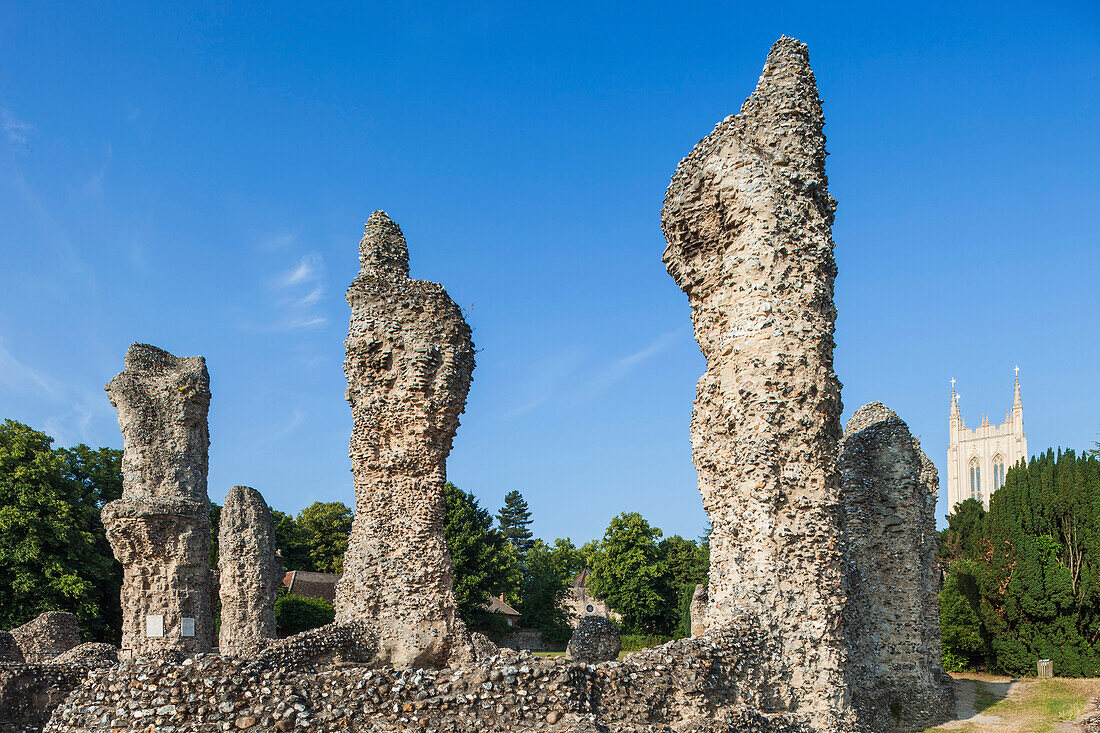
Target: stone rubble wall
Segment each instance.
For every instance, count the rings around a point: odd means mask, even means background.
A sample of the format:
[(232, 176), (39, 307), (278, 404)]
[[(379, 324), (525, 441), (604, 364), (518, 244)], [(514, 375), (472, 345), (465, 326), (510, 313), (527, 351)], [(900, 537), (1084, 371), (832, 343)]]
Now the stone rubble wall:
[[(116, 409), (124, 441), (122, 498), (105, 505), (101, 515), (113, 552), (122, 565), (123, 650), (137, 656), (168, 648), (194, 653), (210, 650), (213, 641), (212, 580), (209, 564), (210, 535), (207, 484), (209, 433), (207, 421), (210, 399), (209, 377), (203, 357), (180, 358), (148, 344), (132, 344), (126, 353), (124, 370), (104, 387)], [(147, 637), (147, 617), (163, 616), (163, 637)], [(194, 636), (183, 636), (183, 618), (194, 619)]]
[(219, 589), (221, 605), (221, 622), (218, 641), (219, 653), (228, 656), (243, 656), (253, 654), (277, 636), (274, 603), (283, 575), (281, 563), (276, 554), (275, 530), (270, 510), (259, 491), (249, 487), (234, 486), (227, 494), (220, 516), (219, 545)]
[(25, 661), (21, 650), (15, 638), (10, 632), (0, 631), (0, 663), (22, 663)]
[(0, 663), (0, 733), (35, 733), (45, 726), (54, 710), (80, 685), (87, 680), (90, 670), (88, 666), (49, 663), (37, 664)]
[(875, 401), (859, 409), (848, 423), (840, 449), (843, 493), (843, 536), (846, 555), (847, 605), (845, 620), (850, 653), (849, 672), (857, 704), (878, 722), (878, 730), (895, 720), (908, 727), (932, 727), (953, 710), (953, 689), (950, 678), (942, 671), (938, 597), (939, 571), (937, 562), (938, 538), (935, 527), (935, 505), (939, 487), (937, 472), (904, 422), (884, 404)]
[(380, 660), (401, 667), (433, 667), (472, 655), (472, 649), (452, 593), (453, 567), (443, 536), (445, 467), (472, 378), (474, 355), (470, 329), (459, 308), (439, 284), (409, 278), (408, 248), (400, 228), (380, 210), (369, 217), (360, 246), (361, 270), (346, 293), (351, 312), (344, 367), (354, 424), (350, 448), (356, 499), (354, 519), (335, 604), (337, 622), (369, 621), (378, 637)]
[(32, 664), (48, 662), (81, 644), (78, 620), (72, 613), (60, 611), (45, 612), (23, 625), (13, 629), (9, 632), (19, 650), (21, 659), (13, 659), (10, 661), (22, 661)]
[(627, 656), (623, 661), (589, 665), (506, 650), (477, 663), (439, 670), (413, 670), (350, 664), (339, 661), (320, 667), (289, 665), (275, 659), (235, 660), (207, 654), (174, 663), (158, 660), (126, 662), (89, 680), (57, 710), (46, 730), (69, 733), (106, 730), (124, 733), (152, 730), (176, 733), (212, 733), (216, 731), (392, 731), (405, 730), (477, 732), (522, 730), (745, 731), (792, 733), (810, 730), (798, 715), (761, 711), (767, 681), (760, 673), (765, 636), (751, 627), (735, 624), (711, 636), (677, 641)]
[(741, 610), (756, 616), (781, 653), (769, 665), (775, 706), (811, 715), (816, 731), (850, 730), (843, 623), (843, 563), (839, 540), (837, 447), (840, 436), (840, 383), (833, 369), (835, 309), (832, 290), (836, 271), (831, 233), (835, 204), (826, 187), (824, 118), (805, 44), (784, 36), (773, 45), (756, 88), (736, 116), (727, 117), (681, 161), (666, 192), (661, 223), (668, 244), (661, 259), (689, 300), (696, 339), (707, 363), (698, 385), (691, 426), (693, 453), (705, 509), (712, 526), (708, 621), (719, 625)]
[(621, 636), (618, 626), (609, 619), (598, 616), (587, 616), (580, 621), (568, 642), (566, 655), (570, 660), (588, 663), (595, 663), (616, 660), (621, 650)]

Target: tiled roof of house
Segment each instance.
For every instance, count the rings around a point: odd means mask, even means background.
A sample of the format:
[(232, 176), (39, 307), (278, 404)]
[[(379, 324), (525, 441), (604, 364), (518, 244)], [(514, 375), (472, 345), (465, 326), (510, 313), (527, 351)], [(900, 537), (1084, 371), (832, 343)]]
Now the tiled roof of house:
[(331, 603), (335, 602), (335, 585), (341, 576), (336, 574), (314, 572), (308, 571), (291, 571), (286, 573), (283, 579), (283, 586), (287, 588), (289, 593), (306, 597), (321, 598)]
[(489, 595), (482, 607), (489, 612), (517, 618), (522, 616), (508, 604), (500, 598), (495, 596)]

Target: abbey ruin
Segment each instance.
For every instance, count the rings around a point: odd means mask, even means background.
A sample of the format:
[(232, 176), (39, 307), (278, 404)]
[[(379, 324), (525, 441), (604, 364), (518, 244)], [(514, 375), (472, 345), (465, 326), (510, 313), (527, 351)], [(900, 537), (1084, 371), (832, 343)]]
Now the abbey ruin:
[(470, 330), (459, 308), (439, 284), (410, 279), (408, 249), (400, 227), (379, 210), (369, 217), (359, 248), (361, 271), (346, 293), (351, 315), (344, 367), (354, 422), (350, 453), (356, 494), (354, 520), (336, 600), (337, 622), (366, 621), (378, 637), (381, 660), (397, 667), (440, 666), (452, 658), (468, 658), (471, 650), (452, 592), (452, 567), (443, 536), (445, 501), (446, 462), (470, 386), (475, 359)]
[(219, 651), (226, 656), (249, 656), (263, 649), (268, 641), (276, 638), (275, 599), (282, 577), (282, 567), (277, 555), (275, 530), (270, 510), (260, 493), (251, 487), (234, 486), (227, 494), (220, 516), (218, 568), (221, 622), (219, 634)]
[(844, 674), (842, 551), (838, 543), (840, 383), (833, 370), (835, 308), (832, 297), (835, 272), (831, 228), (835, 203), (827, 191), (822, 110), (805, 45), (785, 37), (772, 48), (757, 87), (736, 116), (725, 119), (679, 164), (665, 197), (661, 222), (668, 244), (663, 256), (668, 272), (689, 297), (696, 339), (708, 363), (699, 382), (691, 426), (693, 451), (705, 508), (713, 526), (707, 624), (718, 626), (745, 612), (761, 625), (777, 652), (773, 705), (807, 713), (822, 730), (839, 724), (851, 702)]
[(164, 649), (193, 653), (209, 651), (213, 642), (213, 587), (209, 560), (210, 536), (207, 484), (209, 437), (207, 418), (211, 397), (208, 372), (203, 357), (179, 358), (148, 344), (133, 344), (126, 353), (125, 368), (105, 388), (116, 410), (124, 441), (123, 466), (123, 496), (102, 508), (103, 523), (115, 555), (123, 567), (123, 651), (132, 657)]
[(5, 690), (41, 689), (45, 704), (22, 712), (24, 729), (174, 733), (227, 731), (573, 731), (852, 733), (936, 722), (952, 698), (941, 669), (934, 569), (935, 470), (898, 416), (876, 403), (859, 410), (842, 438), (840, 383), (833, 369), (833, 200), (827, 189), (822, 108), (805, 45), (785, 36), (773, 45), (755, 92), (678, 164), (662, 209), (666, 269), (689, 299), (696, 339), (707, 361), (695, 402), (690, 434), (704, 507), (713, 526), (709, 580), (692, 598), (692, 636), (613, 660), (618, 640), (609, 625), (577, 662), (502, 649), (467, 631), (457, 612), (443, 527), (446, 463), (470, 385), (475, 360), (470, 327), (442, 285), (410, 278), (408, 247), (399, 227), (382, 212), (371, 214), (359, 247), (361, 269), (346, 293), (351, 312), (344, 368), (354, 424), (350, 445), (356, 502), (333, 624), (276, 641), (268, 612), (276, 570), (270, 515), (259, 493), (236, 486), (227, 499), (221, 527), (221, 639), (214, 655), (206, 479), (210, 390), (204, 362), (135, 343), (126, 355), (126, 370), (107, 385), (125, 440), (125, 493), (102, 513), (113, 546), (126, 571), (124, 659), (61, 664), (0, 664), (0, 706), (16, 697)]
[(934, 724), (952, 701), (950, 682), (941, 666), (938, 588), (937, 537), (934, 513), (940, 483), (934, 466), (898, 415), (881, 403), (874, 402), (860, 408), (848, 422), (840, 448), (842, 483), (842, 534), (846, 557), (846, 635), (850, 652), (851, 677), (861, 681), (856, 690), (868, 710), (890, 711), (907, 724), (921, 727)]

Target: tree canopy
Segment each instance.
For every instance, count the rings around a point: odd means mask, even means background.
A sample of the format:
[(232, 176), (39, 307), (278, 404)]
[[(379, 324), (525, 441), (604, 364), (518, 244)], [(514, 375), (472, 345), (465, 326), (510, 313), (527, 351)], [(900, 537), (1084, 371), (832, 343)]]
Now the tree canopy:
[(448, 482), (445, 486), (446, 508), (444, 535), (454, 566), (454, 592), (459, 611), (465, 621), (475, 628), (484, 627), (489, 621), (483, 608), (488, 595), (497, 595), (513, 590), (518, 583), (518, 573), (514, 554), (502, 535), (492, 527), (492, 518), (488, 511), (482, 508), (475, 497)]
[(524, 554), (531, 547), (533, 535), (529, 527), (533, 522), (528, 505), (518, 490), (513, 490), (506, 494), (504, 504), (499, 511), (497, 518), (499, 524), (500, 532), (507, 541), (511, 542), (520, 554)]
[(99, 514), (102, 505), (121, 494), (121, 451), (102, 448), (94, 450), (82, 444), (70, 449), (51, 449), (52, 438), (21, 423), (7, 419), (0, 427), (0, 577), (0, 627), (11, 628), (28, 621), (44, 611), (63, 610), (76, 614), (84, 638), (118, 643), (122, 618), (119, 600), (121, 569), (109, 548)]
[(981, 657), (990, 668), (1013, 675), (1034, 674), (1036, 659), (1052, 658), (1057, 674), (1067, 676), (1094, 676), (1100, 673), (1100, 651), (1095, 644), (1100, 638), (1100, 459), (1052, 450), (1008, 470), (1004, 485), (993, 494), (987, 514), (970, 501), (957, 505), (942, 536), (941, 555), (950, 563), (948, 578), (941, 595), (941, 627), (944, 638), (945, 661), (957, 665), (976, 664)]

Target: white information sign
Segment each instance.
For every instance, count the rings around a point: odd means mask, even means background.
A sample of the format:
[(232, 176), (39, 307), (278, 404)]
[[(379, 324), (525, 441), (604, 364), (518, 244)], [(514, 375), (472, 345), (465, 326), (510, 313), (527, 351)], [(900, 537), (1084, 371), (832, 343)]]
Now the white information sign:
[(188, 617), (181, 617), (181, 637), (195, 637), (195, 619)]
[(163, 615), (146, 615), (146, 637), (164, 637), (164, 619)]

